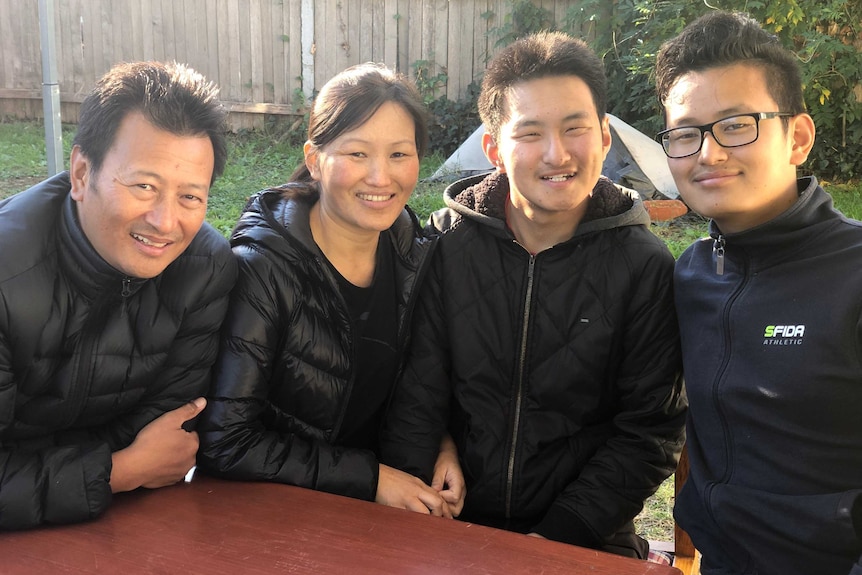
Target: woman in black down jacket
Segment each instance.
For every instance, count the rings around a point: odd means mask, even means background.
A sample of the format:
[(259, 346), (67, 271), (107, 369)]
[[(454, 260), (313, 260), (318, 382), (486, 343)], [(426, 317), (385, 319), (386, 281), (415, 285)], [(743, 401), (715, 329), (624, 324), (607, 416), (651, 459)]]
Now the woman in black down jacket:
[(310, 115), (304, 163), (281, 188), (265, 190), (252, 197), (232, 235), (231, 242), (241, 274), (232, 295), (208, 405), (200, 425), (199, 465), (210, 473), (233, 479), (274, 481), (336, 493), (436, 515), (457, 514), (463, 484), (455, 455), (441, 450), (440, 475), (431, 488), (415, 477), (377, 462), (379, 424), (402, 360), (418, 285), (426, 269), (435, 240), (424, 236), (414, 214), (405, 205), (418, 179), (419, 163), (427, 142), (425, 110), (417, 90), (407, 79), (379, 65), (365, 64), (345, 70), (323, 86)]

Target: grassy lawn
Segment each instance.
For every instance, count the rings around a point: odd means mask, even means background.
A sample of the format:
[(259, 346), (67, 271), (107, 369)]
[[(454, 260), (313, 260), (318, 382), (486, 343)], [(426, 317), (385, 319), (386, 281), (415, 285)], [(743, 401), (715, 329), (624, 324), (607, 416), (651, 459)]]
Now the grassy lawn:
[[(238, 134), (229, 137), (229, 155), (226, 171), (211, 190), (207, 220), (224, 234), (229, 234), (249, 196), (260, 189), (285, 182), (302, 158), (301, 149), (286, 142), (276, 134)], [(47, 167), (42, 123), (0, 123), (0, 200), (44, 179)], [(647, 501), (644, 512), (635, 520), (639, 531), (647, 539), (673, 541), (673, 486), (672, 478), (663, 484), (655, 496)], [(678, 256), (687, 246), (706, 234), (706, 220), (693, 213), (674, 220), (652, 224), (652, 230), (666, 242), (674, 256)], [(862, 220), (862, 182), (824, 185), (834, 198), (836, 206), (850, 217)], [(431, 211), (442, 206), (443, 184), (420, 182), (409, 203), (423, 221)], [(446, 158), (433, 156), (423, 160), (420, 178), (428, 177)], [(72, 128), (64, 128), (64, 144), (67, 159), (73, 132)]]

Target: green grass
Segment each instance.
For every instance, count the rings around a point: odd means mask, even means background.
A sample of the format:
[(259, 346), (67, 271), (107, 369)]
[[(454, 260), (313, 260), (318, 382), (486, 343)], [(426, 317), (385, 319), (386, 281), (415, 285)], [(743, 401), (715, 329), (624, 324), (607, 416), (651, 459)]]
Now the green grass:
[(230, 135), (228, 145), (228, 161), (224, 172), (214, 185), (210, 193), (207, 211), (207, 221), (227, 237), (239, 217), (248, 197), (259, 190), (286, 182), (290, 175), (301, 162), (303, 157), (301, 149), (276, 141), (270, 141), (248, 134)]
[[(44, 129), (41, 123), (0, 123), (0, 178), (25, 177), (37, 176), (46, 172), (47, 166)], [(69, 130), (64, 129), (64, 140), (69, 139), (65, 137)], [(66, 145), (67, 154), (70, 146)]]

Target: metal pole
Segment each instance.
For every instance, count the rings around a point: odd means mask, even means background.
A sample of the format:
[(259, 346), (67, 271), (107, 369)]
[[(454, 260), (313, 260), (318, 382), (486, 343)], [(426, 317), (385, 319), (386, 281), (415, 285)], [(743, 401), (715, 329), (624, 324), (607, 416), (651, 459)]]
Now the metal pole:
[(314, 55), (316, 50), (314, 42), (315, 13), (313, 0), (302, 0), (301, 7), (301, 52), (302, 88), (306, 101), (310, 101), (312, 97), (315, 86), (314, 85)]
[(39, 0), (38, 4), (40, 25), (43, 81), (42, 86), (43, 111), (47, 154), (48, 176), (51, 176), (65, 169), (64, 165), (59, 87), (57, 80), (55, 25), (55, 0)]

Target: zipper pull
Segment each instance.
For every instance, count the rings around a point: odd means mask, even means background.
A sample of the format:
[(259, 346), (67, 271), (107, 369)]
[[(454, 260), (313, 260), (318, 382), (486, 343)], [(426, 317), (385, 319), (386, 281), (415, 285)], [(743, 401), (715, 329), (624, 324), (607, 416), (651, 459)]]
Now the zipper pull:
[(715, 239), (713, 247), (713, 253), (716, 259), (716, 271), (717, 275), (724, 275), (725, 255), (725, 240), (723, 235), (719, 235), (717, 239)]
[(130, 285), (131, 281), (130, 278), (124, 278), (122, 281), (122, 285), (121, 296), (124, 298), (128, 298), (131, 294)]

